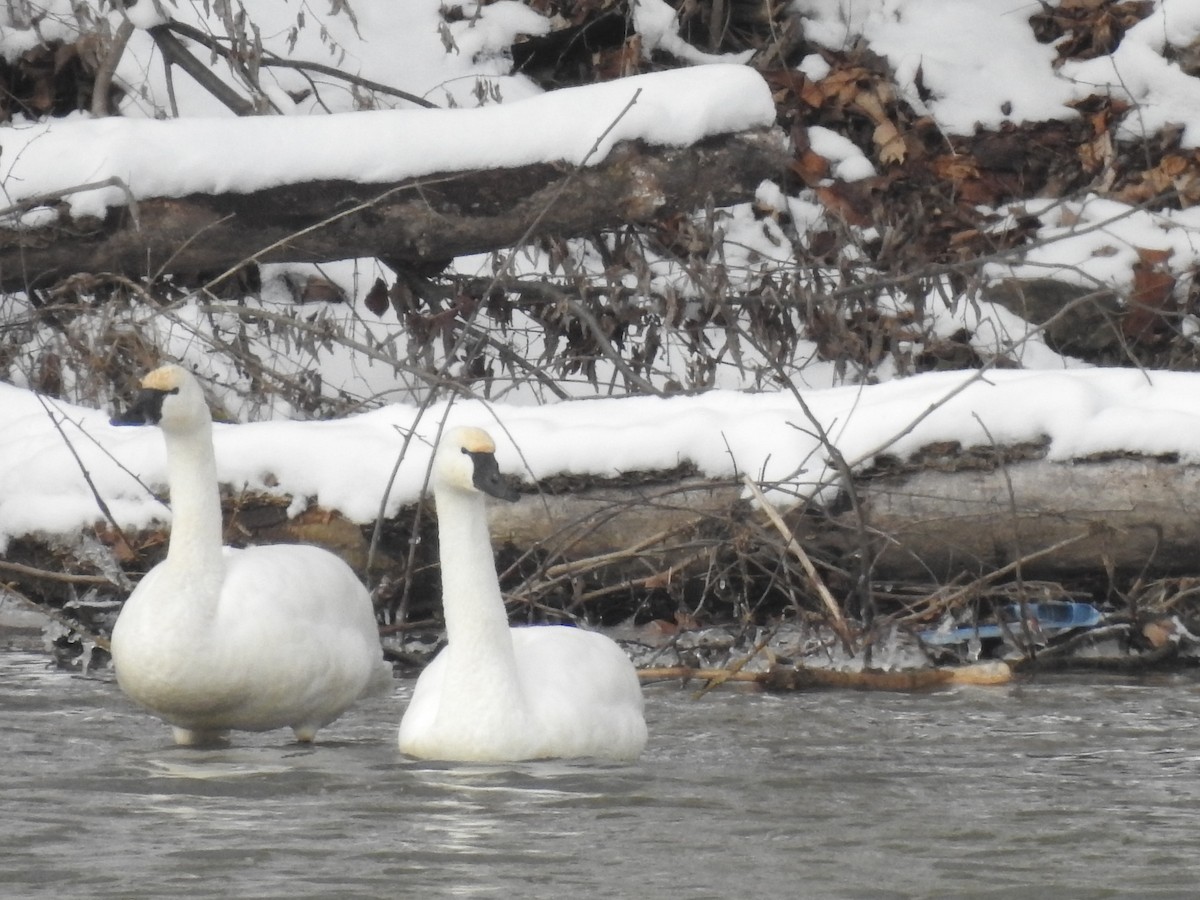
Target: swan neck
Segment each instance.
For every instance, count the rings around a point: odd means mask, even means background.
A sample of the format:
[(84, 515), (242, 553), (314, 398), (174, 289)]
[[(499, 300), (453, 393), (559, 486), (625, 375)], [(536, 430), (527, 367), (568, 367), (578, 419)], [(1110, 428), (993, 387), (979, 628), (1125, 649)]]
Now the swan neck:
[(516, 680), (516, 666), (507, 616), (497, 578), (483, 499), (481, 495), (444, 487), (435, 489), (439, 540), (439, 555), (448, 646), (452, 649), (451, 658), (458, 665), (473, 668), (477, 674), (486, 670), (490, 678)]
[(167, 562), (173, 567), (184, 568), (200, 577), (209, 575), (219, 578), (223, 567), (223, 529), (211, 422), (205, 422), (183, 433), (164, 432), (166, 447), (172, 523)]

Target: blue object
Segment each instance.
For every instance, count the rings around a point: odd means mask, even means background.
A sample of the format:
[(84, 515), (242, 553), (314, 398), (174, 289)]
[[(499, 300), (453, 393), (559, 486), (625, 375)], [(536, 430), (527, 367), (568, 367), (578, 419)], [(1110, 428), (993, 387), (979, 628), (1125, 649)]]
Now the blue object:
[[(1026, 607), (1029, 616), (1045, 636), (1073, 629), (1093, 627), (1102, 621), (1103, 615), (1093, 604), (1069, 601), (1027, 602)], [(1021, 634), (1020, 604), (1009, 604), (1003, 608), (1001, 614), (1008, 627), (997, 623), (974, 626), (962, 626), (944, 631), (932, 629), (921, 632), (919, 636), (925, 643), (933, 645), (951, 645), (969, 641), (973, 636), (981, 639), (1005, 637), (1006, 633)]]

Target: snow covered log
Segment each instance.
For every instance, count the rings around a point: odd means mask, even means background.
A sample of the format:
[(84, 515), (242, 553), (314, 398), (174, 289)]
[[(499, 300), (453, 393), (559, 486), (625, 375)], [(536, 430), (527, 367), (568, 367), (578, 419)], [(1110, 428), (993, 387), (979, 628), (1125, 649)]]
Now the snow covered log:
[[(975, 463), (955, 468), (943, 458), (933, 466), (908, 465), (903, 472), (862, 477), (855, 483), (876, 579), (947, 583), (958, 576), (986, 574), (1021, 560), (1022, 575), (1049, 578), (1089, 577), (1111, 569), (1167, 575), (1193, 572), (1200, 539), (1200, 468), (1152, 458), (1134, 457), (1064, 463), (1031, 458), (983, 469)], [(608, 578), (622, 568), (629, 575), (682, 570), (707, 564), (707, 555), (697, 553), (697, 529), (704, 529), (709, 541), (750, 546), (772, 533), (763, 516), (748, 510), (737, 485), (687, 478), (673, 485), (597, 488), (543, 498), (529, 495), (513, 506), (495, 506), (489, 510), (495, 541), (523, 550), (537, 546), (576, 563), (560, 567), (565, 574), (604, 565)], [(817, 557), (852, 572), (862, 549), (855, 512), (812, 509), (784, 515), (799, 541)]]
[[(875, 584), (964, 585), (979, 576), (1000, 584), (1013, 582), (1018, 558), (1024, 579), (1091, 585), (1108, 574), (1147, 579), (1194, 573), (1200, 534), (1200, 468), (1151, 458), (1123, 458), (1073, 463), (1025, 460), (990, 470), (908, 467), (904, 472), (860, 479), (856, 484)], [(567, 603), (590, 614), (660, 591), (704, 592), (716, 578), (775, 571), (784, 595), (812, 590), (780, 535), (760, 511), (750, 509), (739, 483), (704, 479), (682, 472), (643, 473), (638, 484), (575, 477), (560, 493), (524, 494), (518, 503), (489, 505), (489, 521), (502, 573), (512, 559), (524, 559), (523, 573), (504, 577), (512, 598), (532, 608)], [(241, 543), (304, 542), (327, 547), (364, 572), (371, 529), (318, 506), (288, 520), (287, 496), (230, 496), (226, 539)], [(105, 586), (108, 577), (95, 573), (95, 539), (83, 534), (78, 541), (42, 534), (11, 541), (0, 574), (30, 596), (57, 607), (68, 599), (74, 583)], [(394, 515), (370, 572), (371, 582), (392, 585), (379, 601), (394, 612), (400, 586), (417, 573), (408, 617), (419, 620), (437, 616), (435, 515), (426, 509), (412, 558), (414, 506), (406, 505)], [(863, 552), (854, 512), (811, 509), (784, 515), (840, 604), (848, 600), (845, 573), (854, 573)], [(162, 527), (129, 532), (136, 553), (123, 555), (115, 535), (97, 525), (100, 541), (140, 571), (155, 560), (166, 540)]]
[(0, 228), (0, 290), (49, 285), (77, 273), (119, 272), (126, 275), (220, 273), (252, 257), (263, 262), (321, 262), (372, 255), (396, 266), (423, 268), (459, 255), (514, 246), (531, 230), (536, 235), (571, 236), (628, 222), (644, 222), (711, 204), (724, 205), (749, 199), (762, 180), (778, 176), (787, 163), (786, 144), (777, 132), (759, 130), (713, 137), (687, 147), (651, 147), (634, 141), (618, 145), (600, 165), (581, 169), (564, 164), (545, 163), (412, 178), (400, 182), (363, 184), (341, 180), (316, 180), (243, 193), (193, 194), (185, 197), (143, 199), (130, 206), (110, 208), (105, 218), (71, 216), (64, 201), (53, 207), (56, 219), (37, 228)]
[[(894, 475), (860, 481), (859, 489), (863, 513), (873, 536), (871, 550), (878, 578), (946, 581), (961, 573), (985, 573), (1021, 560), (1023, 574), (1050, 578), (1103, 573), (1106, 569), (1163, 574), (1195, 573), (1200, 539), (1200, 468), (1167, 459), (1118, 457), (1067, 463), (1030, 458), (988, 468), (917, 468)], [(856, 546), (854, 514), (842, 511), (833, 517), (834, 530), (819, 524), (809, 538), (852, 553)]]

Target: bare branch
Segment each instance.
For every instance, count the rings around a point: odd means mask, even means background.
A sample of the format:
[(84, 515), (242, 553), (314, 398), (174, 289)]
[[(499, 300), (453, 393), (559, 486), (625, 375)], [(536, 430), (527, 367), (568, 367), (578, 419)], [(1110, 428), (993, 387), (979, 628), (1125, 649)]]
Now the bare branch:
[(254, 115), (256, 111), (253, 104), (241, 96), (213, 73), (211, 69), (195, 57), (172, 32), (168, 25), (158, 25), (148, 30), (168, 65), (175, 64), (185, 71), (220, 102), (237, 115), (242, 116)]

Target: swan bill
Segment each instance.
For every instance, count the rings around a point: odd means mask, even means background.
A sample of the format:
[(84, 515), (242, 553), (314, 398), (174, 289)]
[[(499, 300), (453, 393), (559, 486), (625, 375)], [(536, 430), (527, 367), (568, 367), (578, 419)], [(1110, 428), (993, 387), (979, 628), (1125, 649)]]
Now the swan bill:
[(181, 383), (185, 377), (189, 377), (184, 369), (178, 365), (168, 364), (151, 371), (141, 380), (141, 389), (133, 405), (123, 413), (119, 413), (110, 419), (110, 424), (115, 426), (138, 425), (155, 425), (160, 424), (163, 412), (163, 403), (166, 396), (179, 394)]
[(508, 483), (500, 473), (496, 459), (492, 452), (472, 452), (464, 447), (463, 452), (471, 457), (473, 464), (473, 473), (472, 482), (477, 489), (493, 497), (510, 502), (514, 502), (520, 498), (519, 492)]
[(171, 390), (165, 390), (153, 388), (143, 388), (139, 393), (134, 403), (124, 413), (120, 413), (110, 419), (110, 424), (118, 426), (158, 425), (162, 417), (162, 409), (164, 398), (170, 394), (178, 392), (178, 388)]

